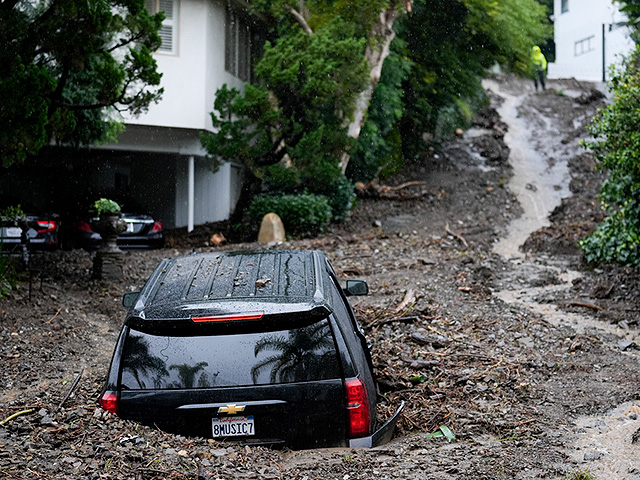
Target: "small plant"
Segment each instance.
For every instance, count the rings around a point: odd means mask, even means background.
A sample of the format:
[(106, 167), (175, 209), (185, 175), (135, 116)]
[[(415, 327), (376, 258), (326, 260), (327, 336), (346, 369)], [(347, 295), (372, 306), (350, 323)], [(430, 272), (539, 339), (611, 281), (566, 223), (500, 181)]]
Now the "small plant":
[(21, 217), (26, 216), (20, 205), (15, 206), (10, 206), (4, 209), (0, 210), (0, 217), (4, 220), (15, 220)]
[(92, 211), (99, 217), (105, 215), (121, 213), (121, 209), (120, 205), (116, 202), (112, 200), (104, 198), (100, 198), (93, 203), (92, 207)]
[(595, 476), (591, 473), (592, 472), (588, 470), (586, 471), (575, 471), (570, 473), (566, 476), (566, 480), (597, 480)]

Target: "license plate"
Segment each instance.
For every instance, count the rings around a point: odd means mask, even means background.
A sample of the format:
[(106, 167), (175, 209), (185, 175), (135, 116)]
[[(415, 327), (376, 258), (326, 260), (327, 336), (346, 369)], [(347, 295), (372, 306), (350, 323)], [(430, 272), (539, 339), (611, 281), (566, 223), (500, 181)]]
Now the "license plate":
[(4, 236), (8, 238), (15, 237), (20, 237), (22, 232), (22, 230), (18, 227), (5, 227), (4, 230)]
[(255, 435), (254, 422), (254, 416), (239, 416), (237, 417), (230, 417), (212, 418), (212, 431), (213, 437), (251, 436)]

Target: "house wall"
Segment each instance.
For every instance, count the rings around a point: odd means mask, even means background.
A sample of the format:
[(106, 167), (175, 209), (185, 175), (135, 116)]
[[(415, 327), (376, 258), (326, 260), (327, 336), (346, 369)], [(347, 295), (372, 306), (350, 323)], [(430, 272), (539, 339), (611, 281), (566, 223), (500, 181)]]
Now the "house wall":
[(556, 61), (548, 65), (548, 78), (574, 78), (581, 80), (598, 82), (603, 80), (603, 70), (606, 78), (609, 65), (620, 61), (620, 54), (625, 54), (633, 49), (633, 43), (629, 37), (629, 29), (624, 25), (626, 18), (610, 0), (567, 0), (568, 9), (564, 14), (561, 10), (562, 0), (554, 0), (554, 21), (556, 53)]
[[(194, 225), (229, 219), (241, 192), (241, 169), (234, 165), (225, 164), (216, 172), (212, 172), (199, 138), (200, 131), (214, 131), (210, 116), (217, 91), (224, 83), (241, 90), (244, 82), (225, 71), (225, 0), (180, 0), (178, 10), (177, 53), (156, 52), (154, 56), (162, 76), (163, 97), (159, 103), (151, 105), (147, 113), (134, 117), (125, 117), (126, 129), (116, 143), (105, 145), (99, 148), (112, 151), (139, 152), (139, 159), (132, 158), (130, 175), (133, 183), (143, 185), (162, 185), (162, 190), (154, 193), (145, 203), (154, 205), (168, 227), (189, 227), (189, 162), (192, 157), (195, 161), (194, 191)], [(172, 154), (172, 169), (160, 171), (148, 163), (148, 156)]]

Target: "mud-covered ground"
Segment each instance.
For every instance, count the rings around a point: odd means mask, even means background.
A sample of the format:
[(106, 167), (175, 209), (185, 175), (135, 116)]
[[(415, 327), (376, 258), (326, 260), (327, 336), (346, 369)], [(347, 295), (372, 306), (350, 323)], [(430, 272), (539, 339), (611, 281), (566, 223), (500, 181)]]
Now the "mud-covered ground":
[[(180, 437), (131, 423), (102, 412), (96, 404), (124, 313), (119, 301), (123, 292), (137, 290), (162, 257), (215, 249), (207, 244), (214, 227), (186, 237), (175, 234), (172, 247), (158, 251), (126, 253), (125, 282), (108, 285), (91, 279), (91, 254), (81, 251), (37, 255), (33, 275), (0, 303), (1, 364), (0, 425), (0, 479), (216, 479), (220, 478), (311, 479), (405, 478), (426, 479), (562, 479), (588, 472), (597, 479), (640, 479), (639, 279), (637, 270), (585, 266), (575, 243), (602, 215), (595, 196), (601, 179), (589, 154), (580, 148), (579, 139), (585, 136), (584, 124), (603, 100), (593, 97), (591, 86), (568, 82), (551, 82), (547, 92), (534, 93), (528, 82), (499, 78), (490, 90), (496, 108), (507, 94), (519, 96), (518, 116), (531, 126), (530, 145), (547, 163), (568, 162), (571, 178), (559, 179), (571, 194), (551, 213), (551, 225), (536, 230), (516, 257), (504, 258), (492, 251), (496, 241), (505, 237), (523, 209), (510, 186), (509, 148), (503, 141), (508, 128), (491, 108), (482, 113), (473, 129), (437, 151), (425, 152), (423, 164), (410, 166), (404, 174), (385, 182), (388, 187), (416, 182), (399, 189), (369, 189), (359, 201), (349, 221), (317, 239), (291, 242), (274, 247), (323, 249), (343, 278), (366, 278), (372, 294), (353, 303), (370, 340), (379, 381), (380, 417), (385, 418), (403, 399), (408, 403), (394, 441), (376, 449), (331, 449), (292, 452), (226, 445), (204, 439)], [(444, 426), (455, 435), (455, 442), (429, 435)], [(216, 248), (232, 249), (257, 248), (258, 244), (234, 244)]]

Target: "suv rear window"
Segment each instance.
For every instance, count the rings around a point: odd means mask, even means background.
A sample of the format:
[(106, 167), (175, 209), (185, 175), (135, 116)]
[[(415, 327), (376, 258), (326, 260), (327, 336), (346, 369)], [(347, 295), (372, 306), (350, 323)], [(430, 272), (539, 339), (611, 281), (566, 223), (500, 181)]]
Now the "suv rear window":
[(175, 389), (274, 384), (340, 378), (341, 374), (333, 336), (327, 319), (299, 328), (275, 331), (246, 333), (231, 335), (179, 336), (155, 335), (131, 329), (124, 345), (121, 384), (123, 389), (139, 390), (148, 389)]

